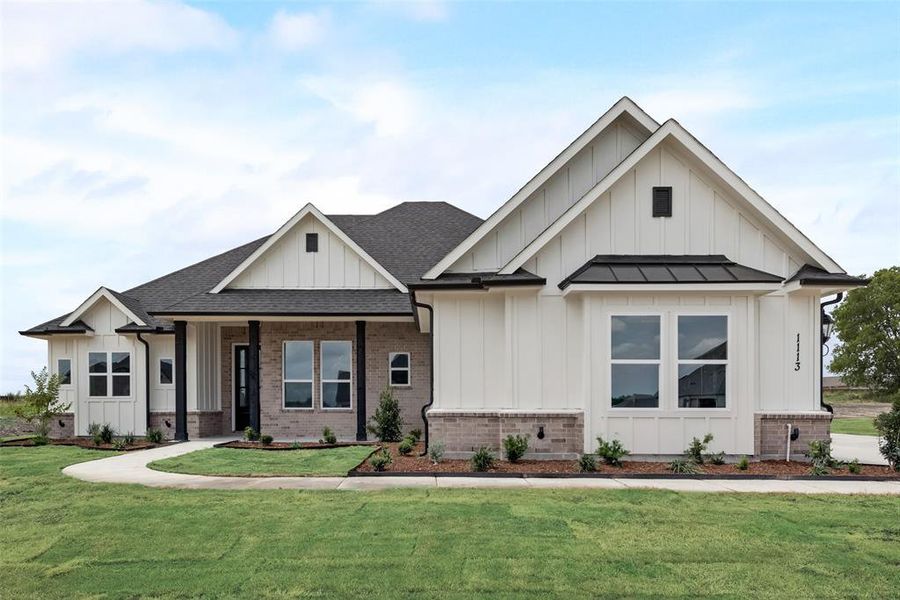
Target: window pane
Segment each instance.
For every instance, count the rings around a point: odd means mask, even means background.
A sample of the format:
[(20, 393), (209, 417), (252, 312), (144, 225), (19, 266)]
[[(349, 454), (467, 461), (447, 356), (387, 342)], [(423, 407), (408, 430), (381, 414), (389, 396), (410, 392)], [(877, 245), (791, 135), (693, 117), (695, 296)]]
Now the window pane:
[(130, 373), (130, 353), (114, 352), (111, 353), (112, 359), (112, 369), (113, 373)]
[(242, 387), (239, 390), (239, 394), (238, 405), (243, 408), (248, 406), (247, 396), (246, 392), (246, 388)]
[(172, 384), (173, 380), (173, 359), (163, 358), (165, 359), (160, 359), (160, 384)]
[(130, 396), (130, 375), (113, 375), (113, 396)]
[(719, 359), (727, 359), (727, 316), (678, 316), (678, 359), (706, 359), (710, 360)]
[(350, 342), (323, 342), (321, 346), (322, 357), (321, 376), (322, 380), (350, 380), (351, 358), (351, 346)]
[(107, 375), (91, 375), (89, 378), (89, 395), (93, 397), (103, 397), (107, 396)]
[(659, 366), (655, 364), (612, 364), (612, 406), (624, 408), (658, 408), (659, 388)]
[(88, 354), (89, 370), (90, 373), (107, 373), (107, 354), (104, 352), (91, 352)]
[(409, 370), (391, 370), (390, 376), (392, 385), (409, 385)]
[(323, 393), (322, 404), (324, 408), (350, 408), (351, 404), (350, 393), (350, 382), (343, 383), (323, 383)]
[(679, 408), (726, 408), (726, 364), (687, 365), (681, 364), (679, 368), (678, 396)]
[(612, 336), (612, 359), (660, 359), (660, 316), (613, 316), (611, 320)]
[(302, 382), (304, 383), (290, 382), (286, 382), (284, 392), (284, 406), (288, 408), (312, 408), (312, 383)]
[(406, 353), (398, 353), (393, 355), (390, 362), (390, 366), (393, 368), (407, 368), (409, 365), (409, 355)]
[(313, 346), (312, 342), (301, 342), (291, 341), (285, 343), (284, 350), (284, 379), (297, 379), (312, 380), (313, 364)]
[(59, 359), (58, 362), (57, 372), (59, 376), (59, 381), (61, 385), (67, 385), (71, 384), (71, 363), (70, 359)]

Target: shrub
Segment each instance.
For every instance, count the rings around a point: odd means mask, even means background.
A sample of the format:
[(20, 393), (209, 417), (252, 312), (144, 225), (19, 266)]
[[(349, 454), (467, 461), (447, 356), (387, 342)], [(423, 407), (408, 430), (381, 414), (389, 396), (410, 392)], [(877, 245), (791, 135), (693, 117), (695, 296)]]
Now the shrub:
[(415, 442), (419, 442), (422, 438), (422, 430), (419, 428), (415, 428), (410, 431), (408, 435), (413, 437), (415, 441)]
[(262, 446), (270, 446), (273, 441), (273, 436), (266, 434), (264, 434), (260, 436), (259, 440)]
[(881, 453), (895, 471), (900, 471), (900, 396), (892, 402), (892, 411), (879, 415), (874, 421), (874, 425), (879, 434), (878, 444)]
[(259, 440), (259, 433), (249, 426), (244, 428), (243, 436), (244, 441), (255, 441)]
[(712, 433), (707, 433), (702, 440), (696, 437), (694, 437), (684, 453), (685, 457), (699, 466), (704, 463), (704, 454), (707, 450), (708, 444), (712, 441), (713, 437)]
[(99, 436), (103, 442), (108, 444), (112, 443), (116, 433), (115, 429), (109, 424), (105, 422), (101, 427), (99, 431)]
[(471, 459), (471, 464), (473, 471), (480, 472), (486, 471), (493, 467), (495, 459), (495, 455), (489, 448), (482, 446), (474, 453)]
[(30, 372), (34, 383), (34, 389), (27, 385), (25, 387), (25, 392), (22, 397), (22, 405), (15, 410), (16, 415), (29, 423), (33, 423), (37, 437), (48, 437), (50, 432), (50, 424), (53, 419), (69, 410), (71, 403), (66, 403), (59, 400), (59, 390), (60, 382), (58, 374), (49, 374), (45, 366), (38, 373)]
[(442, 461), (445, 450), (445, 446), (443, 442), (437, 441), (439, 442), (432, 442), (430, 445), (428, 450), (429, 456), (435, 466)]
[(409, 455), (413, 450), (415, 443), (414, 439), (410, 437), (405, 437), (401, 442), (398, 447), (398, 451), (403, 455)]
[(858, 460), (854, 458), (854, 460), (847, 464), (848, 470), (851, 474), (861, 474), (861, 466)]
[(102, 443), (102, 439), (100, 433), (101, 429), (101, 425), (98, 423), (90, 423), (88, 427), (88, 434), (92, 439), (93, 443), (98, 446)]
[(127, 433), (123, 435), (121, 439), (122, 439), (126, 446), (130, 446), (134, 445), (135, 441), (135, 437), (133, 433), (134, 432), (127, 432)]
[(160, 429), (154, 428), (149, 428), (146, 433), (145, 437), (146, 441), (154, 444), (158, 444), (162, 443), (164, 438), (163, 433)]
[(379, 399), (379, 404), (367, 429), (382, 442), (396, 442), (401, 441), (402, 433), (402, 421), (399, 403), (394, 397), (390, 388), (385, 388), (381, 393)]
[(49, 444), (49, 437), (45, 435), (37, 434), (32, 439), (32, 443), (36, 446), (41, 446)]
[(290, 448), (293, 450), (297, 450), (302, 448), (302, 444), (298, 441), (295, 441), (291, 443)]
[(392, 462), (391, 454), (384, 447), (383, 449), (375, 453), (370, 457), (369, 462), (375, 471), (381, 472), (386, 470), (386, 469)]
[(322, 432), (323, 440), (326, 444), (337, 444), (337, 438), (333, 430), (329, 427), (325, 427)]
[(673, 473), (682, 474), (694, 474), (701, 473), (696, 463), (689, 459), (675, 459), (669, 464), (669, 468)]
[(622, 444), (617, 438), (610, 441), (604, 441), (602, 437), (597, 438), (598, 444), (597, 455), (603, 459), (605, 463), (612, 466), (621, 467), (622, 465), (621, 459), (631, 453), (622, 446)]
[(113, 448), (116, 450), (121, 451), (126, 449), (127, 445), (124, 438), (116, 438), (113, 442)]
[(513, 463), (518, 462), (524, 455), (528, 448), (528, 437), (524, 435), (508, 435), (503, 441), (504, 452), (508, 460)]
[(705, 455), (705, 460), (711, 464), (716, 465), (721, 465), (725, 464), (725, 451), (715, 453), (710, 453)]
[(831, 456), (831, 440), (814, 440), (809, 443), (809, 448), (805, 456), (810, 457), (811, 465), (810, 474), (816, 476), (820, 476), (829, 474), (831, 468), (838, 464)]
[(578, 462), (580, 472), (595, 472), (597, 466), (596, 462), (596, 458), (594, 454), (582, 454)]
[(746, 455), (742, 455), (735, 467), (739, 470), (746, 471), (749, 467), (749, 460)]

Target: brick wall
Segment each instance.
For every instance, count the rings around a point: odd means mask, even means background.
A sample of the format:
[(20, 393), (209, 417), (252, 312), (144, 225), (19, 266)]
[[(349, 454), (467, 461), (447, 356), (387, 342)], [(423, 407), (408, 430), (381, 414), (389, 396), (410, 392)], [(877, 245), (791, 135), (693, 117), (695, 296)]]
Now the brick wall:
[[(224, 413), (220, 411), (192, 411), (187, 413), (187, 430), (189, 439), (222, 435)], [(156, 428), (162, 431), (166, 439), (173, 439), (175, 434), (175, 412), (152, 412), (150, 416), (150, 427)], [(170, 423), (171, 427), (166, 427), (166, 420)]]
[[(511, 434), (525, 434), (529, 436), (529, 448), (527, 456), (531, 458), (554, 458), (573, 457), (583, 452), (583, 413), (555, 413), (520, 411), (432, 411), (428, 413), (430, 440), (444, 442), (446, 454), (449, 458), (470, 456), (472, 452), (481, 446), (486, 446), (501, 454), (503, 438)], [(540, 426), (544, 427), (544, 439), (537, 439)]]
[(786, 445), (788, 437), (787, 424), (791, 424), (791, 428), (798, 428), (800, 433), (798, 439), (791, 441), (791, 460), (806, 460), (805, 454), (808, 449), (809, 442), (815, 440), (830, 440), (830, 425), (832, 417), (830, 413), (824, 411), (820, 413), (791, 414), (787, 413), (757, 413), (754, 418), (754, 451), (757, 458), (764, 459), (784, 459), (787, 449)]
[[(49, 437), (54, 439), (75, 437), (76, 435), (74, 424), (74, 413), (64, 413), (50, 420), (50, 428)], [(64, 425), (59, 425), (61, 421)]]

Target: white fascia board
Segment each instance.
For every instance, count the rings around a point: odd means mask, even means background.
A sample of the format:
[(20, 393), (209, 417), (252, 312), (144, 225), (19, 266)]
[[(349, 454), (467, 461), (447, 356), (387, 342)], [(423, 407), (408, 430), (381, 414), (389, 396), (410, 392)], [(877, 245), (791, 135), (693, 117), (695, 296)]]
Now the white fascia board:
[(845, 273), (838, 264), (814, 244), (791, 223), (689, 133), (673, 118), (666, 122), (605, 177), (588, 191), (574, 204), (498, 271), (499, 274), (510, 274), (516, 271), (611, 187), (651, 151), (669, 137), (677, 141), (693, 156), (709, 169), (737, 194), (744, 198), (769, 223), (824, 269), (830, 272)]
[(435, 279), (443, 273), (490, 232), (537, 190), (542, 186), (568, 162), (582, 150), (598, 135), (625, 112), (650, 134), (659, 128), (659, 124), (628, 97), (623, 97), (568, 146), (465, 239), (439, 262), (423, 275), (422, 279)]
[(61, 326), (69, 326), (77, 320), (91, 307), (101, 298), (105, 298), (107, 300), (139, 326), (146, 326), (145, 322), (139, 318), (123, 304), (105, 287), (101, 287), (71, 313), (66, 319), (61, 322)]
[(344, 243), (356, 253), (368, 264), (386, 279), (397, 289), (406, 294), (408, 289), (388, 271), (366, 252), (311, 203), (307, 204), (273, 234), (249, 256), (209, 292), (218, 294), (252, 264), (307, 215), (312, 215), (324, 225)]
[(664, 292), (683, 293), (687, 292), (712, 293), (719, 293), (723, 292), (739, 294), (768, 294), (782, 289), (782, 284), (778, 283), (696, 283), (674, 284), (670, 283), (656, 284), (630, 284), (615, 283), (611, 284), (571, 284), (562, 291), (562, 296), (578, 293), (600, 292), (605, 293), (645, 293), (649, 292), (656, 293)]

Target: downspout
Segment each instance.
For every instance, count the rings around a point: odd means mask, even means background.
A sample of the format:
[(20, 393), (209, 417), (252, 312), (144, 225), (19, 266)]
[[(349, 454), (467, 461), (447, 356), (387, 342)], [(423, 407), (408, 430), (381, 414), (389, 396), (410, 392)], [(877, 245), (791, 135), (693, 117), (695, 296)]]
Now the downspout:
[(421, 414), (424, 425), (424, 450), (420, 456), (426, 456), (429, 446), (429, 427), (426, 412), (433, 405), (434, 399), (434, 331), (433, 306), (416, 301), (414, 291), (412, 291), (411, 300), (413, 306), (427, 310), (429, 314), (429, 353), (430, 373), (429, 384), (430, 388), (429, 397), (429, 402), (421, 408)]
[(141, 332), (136, 333), (137, 340), (143, 344), (145, 348), (145, 400), (146, 414), (145, 435), (150, 426), (150, 417), (151, 413), (150, 408), (150, 389), (151, 385), (150, 381), (150, 351), (149, 342), (141, 337)]
[[(834, 411), (832, 406), (824, 401), (824, 354), (823, 350), (827, 341), (823, 337), (821, 338), (820, 359), (820, 405), (833, 415)], [(843, 292), (838, 292), (833, 300), (820, 303), (820, 336), (822, 336), (821, 330), (821, 325), (825, 312), (825, 307), (839, 303), (843, 297)]]

